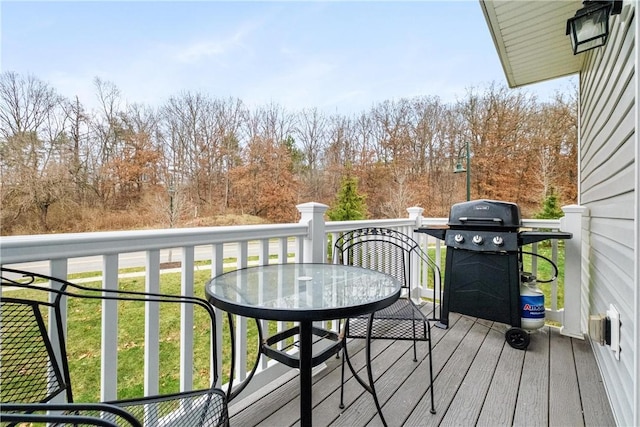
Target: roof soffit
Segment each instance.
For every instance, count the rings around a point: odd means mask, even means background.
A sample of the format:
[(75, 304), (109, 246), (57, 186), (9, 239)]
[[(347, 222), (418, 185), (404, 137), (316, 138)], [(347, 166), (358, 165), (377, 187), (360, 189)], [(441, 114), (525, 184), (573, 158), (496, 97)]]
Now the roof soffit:
[(582, 2), (578, 0), (549, 1), (545, 0), (479, 0), (506, 76), (508, 84), (512, 88), (577, 73), (582, 67), (583, 55), (573, 55), (569, 38), (565, 33), (567, 19), (575, 15), (576, 11), (582, 7)]

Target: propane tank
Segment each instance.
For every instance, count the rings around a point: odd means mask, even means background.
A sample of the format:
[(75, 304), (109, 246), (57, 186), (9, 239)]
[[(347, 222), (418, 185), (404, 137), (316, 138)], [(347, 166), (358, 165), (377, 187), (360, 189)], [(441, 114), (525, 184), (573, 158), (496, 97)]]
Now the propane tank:
[(533, 330), (541, 328), (545, 323), (545, 314), (544, 295), (537, 287), (536, 277), (531, 273), (525, 272), (521, 272), (520, 295), (521, 319), (521, 328), (529, 330)]

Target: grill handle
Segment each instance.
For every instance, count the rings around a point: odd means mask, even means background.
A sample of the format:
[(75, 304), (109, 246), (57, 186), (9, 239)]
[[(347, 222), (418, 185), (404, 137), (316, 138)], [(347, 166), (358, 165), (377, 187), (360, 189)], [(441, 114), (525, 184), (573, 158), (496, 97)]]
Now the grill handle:
[(462, 222), (486, 222), (488, 221), (502, 224), (504, 222), (503, 219), (499, 218), (492, 218), (472, 217), (459, 217), (459, 221)]

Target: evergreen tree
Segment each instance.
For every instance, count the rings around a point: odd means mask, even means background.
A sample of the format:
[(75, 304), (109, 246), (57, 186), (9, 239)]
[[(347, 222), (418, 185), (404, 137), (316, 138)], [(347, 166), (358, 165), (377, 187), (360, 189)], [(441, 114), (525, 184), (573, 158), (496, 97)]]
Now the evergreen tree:
[(348, 175), (342, 180), (341, 188), (337, 196), (336, 203), (334, 207), (327, 212), (328, 218), (332, 221), (361, 220), (366, 218), (366, 211), (365, 196), (359, 194), (358, 191), (357, 178)]
[(565, 216), (559, 205), (558, 196), (556, 192), (553, 188), (543, 201), (542, 210), (535, 215), (535, 219), (556, 219)]

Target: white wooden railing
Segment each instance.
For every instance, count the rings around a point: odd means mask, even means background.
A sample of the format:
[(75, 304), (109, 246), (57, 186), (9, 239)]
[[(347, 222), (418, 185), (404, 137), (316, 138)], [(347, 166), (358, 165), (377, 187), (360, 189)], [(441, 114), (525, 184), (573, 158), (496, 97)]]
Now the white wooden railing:
[[(328, 206), (316, 203), (299, 204), (300, 219), (298, 223), (284, 224), (106, 232), (2, 237), (0, 244), (0, 261), (2, 265), (43, 273), (62, 278), (83, 271), (95, 271), (104, 288), (117, 288), (123, 276), (121, 268), (137, 266), (144, 267), (145, 284), (147, 292), (158, 292), (162, 272), (161, 265), (169, 261), (180, 261), (181, 291), (184, 295), (194, 295), (195, 289), (205, 285), (194, 281), (195, 271), (210, 266), (212, 278), (227, 269), (242, 268), (252, 264), (299, 262), (327, 262), (327, 241), (334, 241), (343, 232), (365, 226), (382, 226), (396, 229), (411, 235), (434, 254), (436, 263), (443, 266), (444, 246), (442, 242), (423, 233), (413, 233), (420, 226), (447, 224), (447, 218), (426, 218), (422, 216), (423, 209), (418, 207), (408, 208), (408, 217), (398, 219), (332, 222), (325, 222), (324, 215)], [(547, 320), (559, 323), (563, 334), (582, 338), (585, 331), (586, 315), (581, 308), (588, 298), (581, 286), (581, 237), (583, 208), (577, 206), (564, 207), (565, 217), (560, 220), (522, 220), (525, 228), (561, 230), (573, 233), (574, 238), (559, 245), (557, 241), (552, 241), (552, 259), (556, 263), (559, 250), (564, 250), (564, 307), (558, 304), (558, 283), (552, 283), (551, 300), (546, 300)], [(109, 326), (114, 323), (103, 321), (101, 357), (101, 400), (114, 400), (117, 395), (117, 347), (118, 332)], [(235, 379), (241, 381), (247, 376), (246, 341), (247, 320), (239, 320), (236, 341), (240, 356), (235, 368)], [(284, 366), (263, 360), (248, 392), (254, 391), (282, 373)], [(149, 394), (157, 392), (159, 371), (145, 365), (145, 392)], [(189, 355), (181, 355), (181, 378), (191, 378), (192, 368)], [(438, 301), (438, 290), (424, 284), (418, 285), (422, 297)], [(115, 306), (103, 306), (102, 318), (114, 315)], [(218, 352), (222, 351), (222, 333), (218, 331)], [(159, 341), (157, 337), (145, 337), (148, 342)], [(222, 314), (218, 313), (218, 325), (222, 324)], [(183, 330), (182, 334), (191, 334), (189, 330)]]

